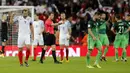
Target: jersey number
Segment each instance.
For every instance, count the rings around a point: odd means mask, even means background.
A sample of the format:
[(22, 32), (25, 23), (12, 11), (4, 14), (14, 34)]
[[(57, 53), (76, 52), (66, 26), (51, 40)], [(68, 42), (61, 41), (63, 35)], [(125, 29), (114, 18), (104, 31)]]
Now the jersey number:
[(124, 31), (124, 27), (123, 26), (119, 26), (119, 33), (123, 33)]

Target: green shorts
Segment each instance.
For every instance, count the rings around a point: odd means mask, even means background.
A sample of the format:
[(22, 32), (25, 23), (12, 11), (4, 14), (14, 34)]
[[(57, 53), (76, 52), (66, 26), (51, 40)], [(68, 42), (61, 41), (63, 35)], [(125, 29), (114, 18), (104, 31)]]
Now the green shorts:
[(107, 35), (108, 34), (99, 34), (99, 38), (103, 46), (104, 45), (109, 45), (109, 41)]
[(129, 34), (125, 34), (126, 38), (126, 43), (128, 46), (129, 42)]
[(127, 44), (126, 43), (126, 36), (124, 35), (117, 34), (115, 38), (114, 44), (114, 48), (120, 48), (118, 47), (125, 48), (126, 48)]
[(89, 34), (88, 37), (88, 48), (89, 50), (93, 50), (95, 46), (97, 48), (102, 48), (102, 45), (99, 39), (97, 37), (97, 40), (93, 40), (91, 36)]

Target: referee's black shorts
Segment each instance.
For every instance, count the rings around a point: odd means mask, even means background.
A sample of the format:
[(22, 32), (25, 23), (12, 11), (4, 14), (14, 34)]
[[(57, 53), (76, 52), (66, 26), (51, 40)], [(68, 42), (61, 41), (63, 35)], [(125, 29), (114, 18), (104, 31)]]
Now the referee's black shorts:
[(2, 42), (6, 42), (8, 39), (7, 33), (1, 33), (1, 40)]
[(44, 45), (49, 46), (55, 45), (56, 39), (55, 35), (53, 34), (48, 33), (44, 33), (43, 35), (44, 41)]

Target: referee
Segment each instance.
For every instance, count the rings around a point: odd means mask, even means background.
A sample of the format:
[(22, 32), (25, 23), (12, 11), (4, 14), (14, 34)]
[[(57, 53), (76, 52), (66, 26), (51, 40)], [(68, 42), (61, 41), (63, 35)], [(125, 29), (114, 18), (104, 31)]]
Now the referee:
[(58, 24), (60, 23), (55, 23), (54, 25), (53, 21), (54, 17), (54, 13), (50, 13), (48, 18), (45, 22), (45, 28), (44, 41), (44, 50), (43, 48), (40, 60), (40, 63), (44, 64), (43, 63), (43, 58), (45, 54), (46, 49), (47, 51), (48, 46), (51, 46), (52, 50), (52, 54), (54, 61), (55, 64), (63, 64), (61, 62), (57, 61), (56, 56), (56, 48), (55, 41), (56, 43), (56, 38), (54, 34), (54, 26), (60, 25)]

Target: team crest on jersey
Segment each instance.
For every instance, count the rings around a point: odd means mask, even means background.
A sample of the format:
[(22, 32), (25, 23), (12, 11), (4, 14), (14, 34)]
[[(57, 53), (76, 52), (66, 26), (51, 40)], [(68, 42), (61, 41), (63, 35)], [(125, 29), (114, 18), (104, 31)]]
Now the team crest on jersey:
[(90, 24), (88, 24), (88, 27), (90, 27)]

